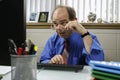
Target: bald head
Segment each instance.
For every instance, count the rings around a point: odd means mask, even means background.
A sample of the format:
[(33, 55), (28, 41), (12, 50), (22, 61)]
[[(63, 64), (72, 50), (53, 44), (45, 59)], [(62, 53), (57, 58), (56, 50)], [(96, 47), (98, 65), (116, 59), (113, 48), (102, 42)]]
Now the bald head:
[[(68, 15), (68, 19), (73, 20), (76, 18), (76, 14), (74, 9), (71, 7), (66, 6), (62, 6), (60, 5), (61, 6), (57, 6), (54, 10), (52, 14), (51, 19), (53, 20), (54, 15), (58, 15), (59, 15), (64, 13)], [(58, 17), (59, 17), (60, 16), (58, 16)]]
[(69, 19), (69, 15), (66, 9), (67, 8), (59, 8), (54, 11), (52, 19), (53, 21), (57, 21), (65, 19)]

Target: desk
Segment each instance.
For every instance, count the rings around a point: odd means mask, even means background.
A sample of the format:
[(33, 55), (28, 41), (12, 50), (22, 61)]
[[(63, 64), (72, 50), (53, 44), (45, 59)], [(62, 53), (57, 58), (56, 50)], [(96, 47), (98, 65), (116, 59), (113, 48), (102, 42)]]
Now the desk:
[[(91, 67), (87, 66), (84, 66), (84, 69), (78, 72), (72, 71), (65, 71), (61, 70), (63, 71), (59, 70), (53, 70), (39, 69), (37, 72), (37, 80), (90, 80), (91, 75), (90, 77), (91, 73)], [(5, 75), (2, 80), (11, 80), (11, 73), (10, 73), (6, 75)]]

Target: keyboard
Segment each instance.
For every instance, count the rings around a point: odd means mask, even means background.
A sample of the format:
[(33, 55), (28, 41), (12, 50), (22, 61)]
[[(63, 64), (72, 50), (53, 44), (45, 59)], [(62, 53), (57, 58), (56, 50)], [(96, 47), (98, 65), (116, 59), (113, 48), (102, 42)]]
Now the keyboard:
[(83, 69), (84, 67), (84, 65), (72, 65), (58, 64), (46, 64), (38, 63), (37, 66), (38, 69), (45, 68), (43, 69), (47, 69), (60, 70), (66, 70), (73, 71), (73, 69), (76, 73), (77, 72)]

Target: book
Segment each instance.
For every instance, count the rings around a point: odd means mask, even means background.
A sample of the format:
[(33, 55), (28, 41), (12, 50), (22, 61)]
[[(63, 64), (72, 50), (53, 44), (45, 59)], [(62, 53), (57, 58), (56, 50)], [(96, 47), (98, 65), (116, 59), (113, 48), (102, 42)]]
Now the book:
[(96, 70), (92, 69), (92, 74), (93, 76), (97, 75), (98, 77), (98, 74), (100, 78), (100, 76), (102, 77), (105, 76), (103, 77), (110, 78), (116, 80), (120, 80), (120, 75), (119, 74), (115, 74), (107, 72)]
[(89, 65), (93, 68), (92, 69), (103, 71), (112, 73), (116, 74), (120, 74), (120, 62), (113, 62), (99, 61), (90, 61)]

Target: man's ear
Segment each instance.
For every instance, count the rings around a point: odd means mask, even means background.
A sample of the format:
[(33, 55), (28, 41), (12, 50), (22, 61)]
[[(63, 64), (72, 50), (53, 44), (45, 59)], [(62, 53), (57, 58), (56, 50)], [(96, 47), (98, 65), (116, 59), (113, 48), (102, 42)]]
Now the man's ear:
[(75, 19), (72, 19), (72, 21), (77, 20), (77, 18), (73, 18)]
[(73, 19), (76, 20), (77, 20), (77, 18)]

